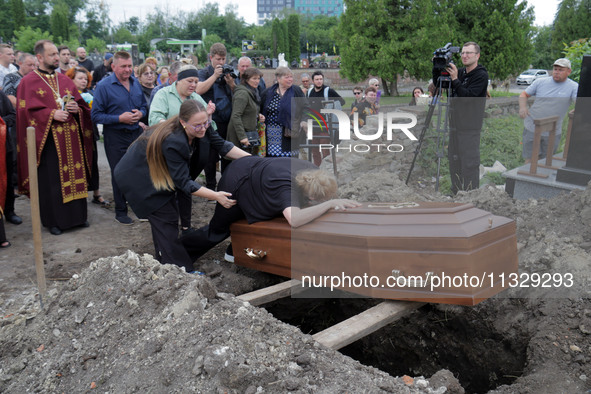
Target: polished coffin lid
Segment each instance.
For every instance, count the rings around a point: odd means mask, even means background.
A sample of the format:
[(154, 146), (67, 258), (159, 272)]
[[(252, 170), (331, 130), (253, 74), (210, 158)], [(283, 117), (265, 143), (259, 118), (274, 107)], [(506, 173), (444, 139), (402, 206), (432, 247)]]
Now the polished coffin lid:
[[(423, 202), (419, 203), (366, 203), (361, 207), (344, 211), (331, 211), (301, 228), (291, 229), (283, 218), (249, 225), (244, 221), (233, 224), (231, 229), (236, 263), (259, 270), (302, 280), (302, 276), (314, 277), (316, 285), (322, 280), (335, 277), (348, 278), (374, 277), (380, 284), (346, 286), (345, 282), (338, 288), (369, 297), (473, 305), (503, 290), (507, 285), (508, 274), (517, 272), (517, 247), (514, 221), (476, 208), (472, 204)], [(245, 249), (254, 250), (249, 258)], [(259, 261), (259, 255), (265, 256)]]

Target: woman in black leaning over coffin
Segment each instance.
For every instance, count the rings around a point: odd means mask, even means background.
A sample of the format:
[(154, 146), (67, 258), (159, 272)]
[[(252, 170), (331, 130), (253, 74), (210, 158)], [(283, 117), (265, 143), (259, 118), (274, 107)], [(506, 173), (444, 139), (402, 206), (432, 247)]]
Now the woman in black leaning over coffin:
[(208, 158), (210, 145), (221, 155), (233, 159), (238, 159), (248, 154), (220, 137), (210, 126), (211, 120), (204, 105), (194, 100), (187, 100), (181, 105), (179, 114), (147, 130), (132, 144), (115, 169), (115, 179), (135, 213), (140, 217), (147, 218), (151, 225), (156, 258), (163, 264), (174, 264), (184, 267), (188, 273), (193, 271), (193, 261), (178, 238), (178, 220), (179, 216), (175, 192), (184, 193), (217, 201), (221, 209), (228, 209), (236, 204), (230, 193), (223, 191), (214, 191), (200, 185), (191, 178), (189, 172), (189, 161), (203, 168)]
[[(230, 224), (245, 217), (249, 224), (284, 216), (292, 227), (299, 227), (315, 219), (331, 209), (342, 210), (359, 206), (357, 202), (345, 199), (333, 199), (338, 191), (335, 177), (320, 169), (310, 162), (293, 158), (265, 158), (249, 156), (233, 161), (225, 170), (218, 187), (231, 193), (237, 204), (228, 209), (217, 203), (214, 215), (209, 224), (188, 235), (182, 237), (182, 241), (192, 260), (195, 260), (224, 240), (230, 235)], [(225, 259), (233, 263), (233, 256), (230, 244), (226, 252)]]

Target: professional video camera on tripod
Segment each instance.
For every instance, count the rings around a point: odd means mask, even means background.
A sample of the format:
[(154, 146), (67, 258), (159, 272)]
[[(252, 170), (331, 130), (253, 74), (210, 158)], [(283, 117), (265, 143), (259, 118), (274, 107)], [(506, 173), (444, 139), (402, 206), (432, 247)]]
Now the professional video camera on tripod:
[(445, 46), (434, 51), (432, 72), (433, 76), (433, 82), (436, 89), (429, 106), (425, 122), (423, 126), (409, 171), (405, 183), (408, 184), (410, 178), (427, 132), (430, 126), (435, 109), (437, 108), (437, 120), (435, 125), (435, 129), (437, 137), (436, 151), (437, 155), (437, 166), (436, 185), (435, 190), (439, 189), (440, 168), (446, 136), (449, 131), (449, 90), (451, 86), (451, 79), (447, 69), (453, 61), (453, 53), (460, 53), (460, 47), (454, 46), (449, 42)]

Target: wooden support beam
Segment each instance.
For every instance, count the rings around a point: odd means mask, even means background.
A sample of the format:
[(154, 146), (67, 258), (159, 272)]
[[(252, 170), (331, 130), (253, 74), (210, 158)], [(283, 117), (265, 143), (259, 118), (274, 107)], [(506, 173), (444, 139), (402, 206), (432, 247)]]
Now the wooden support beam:
[(243, 294), (237, 297), (239, 300), (246, 301), (255, 306), (261, 305), (282, 298), (289, 296), (295, 291), (301, 289), (301, 282), (298, 280), (289, 280), (276, 285), (257, 290), (252, 292)]
[(320, 343), (332, 349), (339, 349), (358, 340), (372, 333), (398, 319), (405, 316), (414, 310), (426, 304), (425, 303), (408, 301), (385, 301), (365, 311), (314, 335), (313, 338)]

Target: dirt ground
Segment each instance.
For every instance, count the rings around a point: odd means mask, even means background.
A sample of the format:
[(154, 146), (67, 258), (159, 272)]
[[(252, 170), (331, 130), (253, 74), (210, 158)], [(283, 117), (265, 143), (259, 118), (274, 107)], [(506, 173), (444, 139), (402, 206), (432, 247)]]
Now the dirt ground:
[[(370, 306), (373, 300), (282, 300), (262, 309), (243, 303), (233, 296), (279, 282), (283, 279), (223, 262), (224, 244), (213, 250), (195, 264), (206, 275), (192, 276), (173, 266), (162, 266), (145, 253), (152, 253), (150, 226), (143, 221), (125, 227), (114, 221), (114, 211), (88, 203), (90, 227), (72, 230), (56, 237), (43, 230), (43, 254), (49, 292), (40, 311), (36, 283), (29, 203), (25, 197), (17, 199), (17, 212), (25, 222), (19, 226), (5, 224), (12, 247), (0, 251), (0, 392), (85, 392), (95, 389), (105, 392), (185, 392), (276, 393), (280, 392), (501, 393), (580, 393), (591, 391), (591, 188), (550, 200), (514, 201), (502, 191), (489, 187), (450, 198), (434, 193), (430, 187), (409, 187), (386, 171), (362, 175), (340, 188), (341, 196), (366, 201), (446, 201), (469, 202), (482, 209), (517, 220), (520, 273), (572, 275), (573, 286), (515, 287), (472, 308), (431, 304), (338, 352), (321, 347), (309, 335)], [(205, 225), (215, 205), (194, 198), (193, 226)], [(108, 166), (101, 157), (102, 196), (111, 200)], [(420, 184), (430, 184), (426, 176)]]

